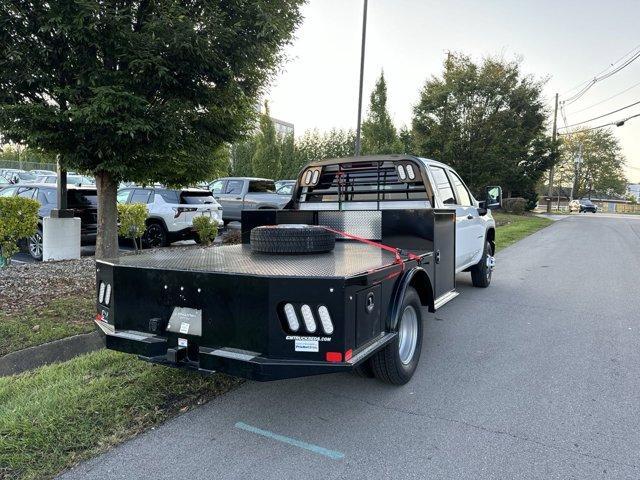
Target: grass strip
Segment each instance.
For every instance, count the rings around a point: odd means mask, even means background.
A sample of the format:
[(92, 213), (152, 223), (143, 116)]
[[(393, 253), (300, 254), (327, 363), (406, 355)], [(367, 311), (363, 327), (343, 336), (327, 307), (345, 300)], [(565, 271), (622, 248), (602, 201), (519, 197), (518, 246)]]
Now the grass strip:
[(539, 230), (548, 226), (554, 222), (550, 219), (529, 215), (518, 215), (502, 213), (493, 213), (496, 223), (496, 251), (503, 249), (527, 236), (532, 234)]
[(239, 384), (240, 380), (222, 375), (207, 377), (198, 374), (145, 363), (134, 356), (105, 350), (100, 350), (60, 364), (48, 366), (17, 376), (0, 378), (0, 479), (44, 479), (52, 477), (82, 460), (92, 457), (180, 412), (207, 401)]
[(95, 315), (95, 302), (94, 298), (74, 297), (53, 299), (47, 306), (29, 307), (18, 313), (7, 313), (0, 310), (0, 356), (14, 351), (83, 333), (88, 333), (95, 330), (93, 319)]

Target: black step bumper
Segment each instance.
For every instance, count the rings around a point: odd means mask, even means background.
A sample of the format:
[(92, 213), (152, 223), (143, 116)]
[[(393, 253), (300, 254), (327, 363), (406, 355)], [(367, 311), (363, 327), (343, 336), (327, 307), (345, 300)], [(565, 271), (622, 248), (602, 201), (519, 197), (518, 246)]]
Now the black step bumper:
[(104, 334), (106, 347), (113, 350), (138, 355), (141, 359), (152, 363), (191, 370), (206, 374), (219, 372), (258, 381), (267, 381), (349, 371), (356, 365), (383, 347), (396, 336), (391, 333), (381, 335), (376, 341), (354, 353), (353, 357), (344, 362), (331, 362), (294, 359), (275, 359), (265, 357), (258, 353), (226, 348), (199, 347), (197, 362), (186, 357), (186, 350), (181, 347), (174, 348), (168, 347), (166, 338), (143, 332), (131, 331), (106, 331), (102, 326), (102, 322), (97, 322)]

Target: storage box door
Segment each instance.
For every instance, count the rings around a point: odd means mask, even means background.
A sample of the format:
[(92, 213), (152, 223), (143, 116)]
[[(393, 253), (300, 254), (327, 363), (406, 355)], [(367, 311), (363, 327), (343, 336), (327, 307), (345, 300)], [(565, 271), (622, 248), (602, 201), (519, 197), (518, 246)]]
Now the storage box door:
[(434, 212), (434, 248), (435, 270), (435, 299), (455, 288), (455, 211), (449, 212)]

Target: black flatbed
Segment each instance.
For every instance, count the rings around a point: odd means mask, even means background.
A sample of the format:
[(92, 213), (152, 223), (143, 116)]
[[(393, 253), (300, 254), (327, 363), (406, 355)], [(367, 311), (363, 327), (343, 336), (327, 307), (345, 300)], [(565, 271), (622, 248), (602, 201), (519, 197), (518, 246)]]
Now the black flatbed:
[(322, 254), (304, 255), (276, 255), (252, 253), (250, 245), (245, 244), (203, 248), (181, 249), (159, 249), (148, 251), (135, 255), (127, 255), (101, 262), (118, 267), (132, 267), (144, 269), (157, 269), (172, 271), (233, 274), (277, 277), (346, 278), (364, 274), (387, 267), (395, 262), (394, 254), (372, 245), (351, 241), (339, 241), (332, 252)]

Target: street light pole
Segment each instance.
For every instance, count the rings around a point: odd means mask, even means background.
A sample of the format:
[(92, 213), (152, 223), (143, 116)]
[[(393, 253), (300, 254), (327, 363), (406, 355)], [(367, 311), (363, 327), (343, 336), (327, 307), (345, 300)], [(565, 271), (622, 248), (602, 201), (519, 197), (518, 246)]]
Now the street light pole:
[(364, 0), (362, 33), (361, 54), (359, 86), (359, 95), (358, 104), (357, 125), (355, 147), (355, 155), (356, 157), (360, 156), (361, 150), (361, 120), (362, 108), (363, 86), (364, 63), (365, 57), (366, 34), (367, 14), (368, 0)]

